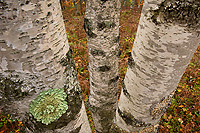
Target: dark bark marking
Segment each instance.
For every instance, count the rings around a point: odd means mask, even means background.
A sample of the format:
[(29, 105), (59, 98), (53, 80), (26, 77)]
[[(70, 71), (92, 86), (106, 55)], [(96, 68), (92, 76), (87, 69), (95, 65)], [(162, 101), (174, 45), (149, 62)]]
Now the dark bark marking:
[(127, 91), (124, 81), (124, 80), (123, 78), (122, 84), (123, 92), (125, 96), (128, 96), (126, 97), (132, 101), (130, 98), (131, 96), (129, 92)]
[(53, 13), (49, 12), (47, 13), (47, 17), (51, 16), (52, 14)]
[(113, 28), (117, 25), (113, 22), (107, 21), (109, 22), (106, 21), (104, 22), (107, 28)]
[(52, 4), (53, 3), (50, 3), (46, 6), (50, 7)]
[(117, 82), (119, 78), (119, 76), (116, 76), (116, 77), (110, 80), (108, 84), (108, 85), (112, 85), (110, 84)]
[[(97, 87), (99, 87), (93, 82), (91, 82), (91, 85), (96, 88)], [(97, 93), (98, 93), (98, 92), (97, 91)]]
[[(185, 26), (191, 28), (199, 28), (200, 26), (200, 5), (200, 1), (194, 0), (182, 0), (180, 1), (176, 0), (172, 2), (171, 0), (166, 0), (159, 5), (159, 9), (155, 10), (152, 11), (153, 15), (151, 18), (153, 22), (157, 25), (167, 22), (170, 23), (177, 23), (183, 26)], [(159, 22), (157, 19), (159, 17), (165, 22)]]
[(98, 22), (97, 25), (98, 30), (101, 31), (105, 28), (113, 28), (117, 25), (113, 22), (109, 22), (105, 21), (106, 22)]
[(92, 38), (96, 38), (98, 36), (92, 32), (92, 26), (90, 25), (92, 25), (90, 21), (88, 20), (90, 19), (84, 18), (84, 28), (87, 35)]
[(9, 5), (5, 2), (1, 1), (0, 4), (0, 6), (4, 6)]
[(100, 15), (97, 15), (97, 19), (98, 21), (102, 21), (103, 20), (102, 15), (98, 14)]
[(29, 4), (30, 1), (26, 1), (25, 4)]
[(99, 67), (99, 71), (105, 72), (110, 70), (111, 67), (106, 65), (105, 66), (101, 66)]
[(121, 53), (120, 47), (119, 49), (119, 53), (118, 51), (117, 57), (120, 57)]
[(93, 49), (92, 48), (91, 53), (93, 56), (105, 56), (105, 52), (101, 50)]
[(128, 52), (128, 57), (131, 57), (131, 52)]
[(72, 54), (73, 52), (71, 48), (68, 49), (70, 50), (66, 53), (66, 57), (62, 58), (60, 62), (63, 66), (71, 65), (74, 61), (73, 60)]
[(104, 22), (98, 22), (97, 24), (99, 32), (100, 31), (102, 31), (106, 26)]
[(132, 68), (136, 65), (135, 64), (134, 60), (131, 55), (128, 59), (128, 65), (131, 69)]
[(108, 0), (101, 0), (102, 2), (106, 2)]
[(116, 37), (115, 36), (114, 43), (119, 43), (120, 35)]
[(107, 1), (109, 0), (100, 0), (104, 3), (103, 4)]
[(125, 111), (122, 112), (120, 109), (121, 108), (118, 108), (118, 112), (121, 118), (125, 121), (127, 125), (131, 125), (136, 127), (140, 127), (144, 126), (142, 127), (150, 126), (150, 124), (144, 124), (146, 123), (139, 120), (135, 119), (133, 115)]
[(0, 103), (3, 103), (2, 100), (6, 100), (4, 99), (11, 100), (16, 100), (20, 98), (22, 98), (28, 95), (28, 92), (22, 92), (21, 89), (23, 87), (22, 83), (23, 85), (23, 81), (17, 80), (19, 81), (15, 81), (11, 80), (12, 77), (16, 77), (19, 75), (11, 75), (11, 77), (9, 78), (4, 78), (1, 74), (0, 77), (0, 94), (2, 98), (0, 98), (0, 102), (1, 101)]

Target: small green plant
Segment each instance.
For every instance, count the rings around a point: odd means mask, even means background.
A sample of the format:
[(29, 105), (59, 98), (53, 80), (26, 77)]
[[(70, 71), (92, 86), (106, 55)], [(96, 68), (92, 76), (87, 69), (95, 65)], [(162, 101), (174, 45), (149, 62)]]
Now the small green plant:
[(134, 42), (134, 38), (132, 37), (127, 37), (125, 38), (124, 39), (124, 40), (130, 42)]
[(58, 119), (65, 113), (68, 108), (67, 102), (65, 100), (67, 96), (67, 95), (64, 91), (64, 89), (49, 89), (49, 90), (41, 92), (39, 96), (33, 100), (29, 106), (29, 110), (30, 112), (34, 117), (37, 121), (41, 121), (42, 123), (47, 125), (54, 121)]

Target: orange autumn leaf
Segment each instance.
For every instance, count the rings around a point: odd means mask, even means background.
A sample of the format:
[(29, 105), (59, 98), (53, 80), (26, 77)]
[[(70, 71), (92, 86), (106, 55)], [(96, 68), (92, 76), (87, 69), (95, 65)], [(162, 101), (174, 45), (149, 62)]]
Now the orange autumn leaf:
[(183, 108), (184, 106), (185, 105), (181, 105), (177, 107)]
[(167, 118), (170, 119), (172, 118), (172, 115), (171, 115)]

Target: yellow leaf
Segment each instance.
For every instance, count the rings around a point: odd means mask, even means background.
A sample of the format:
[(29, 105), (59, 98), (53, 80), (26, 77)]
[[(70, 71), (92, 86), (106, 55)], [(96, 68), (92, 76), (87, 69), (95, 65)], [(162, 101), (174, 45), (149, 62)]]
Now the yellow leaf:
[(183, 90), (179, 89), (176, 91), (180, 92)]
[(181, 108), (182, 108), (185, 106), (183, 105), (178, 106)]

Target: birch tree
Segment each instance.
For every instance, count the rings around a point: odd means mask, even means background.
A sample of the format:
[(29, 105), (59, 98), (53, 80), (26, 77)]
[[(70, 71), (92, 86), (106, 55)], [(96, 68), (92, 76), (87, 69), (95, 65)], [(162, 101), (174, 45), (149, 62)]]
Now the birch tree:
[(60, 7), (59, 0), (44, 0), (34, 1), (36, 0), (26, 1), (7, 0), (0, 2), (0, 81), (0, 106), (3, 111), (12, 115), (13, 119), (18, 119), (23, 122), (23, 132), (27, 133), (36, 132), (48, 133), (53, 132), (59, 132), (63, 133), (72, 132), (90, 133), (91, 132), (86, 114), (79, 83), (77, 79), (77, 74), (73, 58), (72, 57), (72, 52), (69, 47)]
[(120, 50), (119, 43), (119, 26), (120, 4), (120, 0), (90, 0), (86, 2), (86, 9), (84, 21), (84, 27), (87, 34), (87, 40), (89, 55), (89, 68), (88, 68), (90, 75), (90, 92), (88, 104), (89, 109), (91, 110), (95, 126), (97, 132), (108, 132), (114, 119), (116, 107), (118, 88), (118, 66), (119, 48)]
[(129, 132), (134, 131), (143, 130), (149, 133), (152, 129), (149, 127), (154, 126), (158, 123), (161, 116), (163, 114), (170, 103), (170, 100), (177, 86), (180, 79), (200, 42), (199, 32), (200, 30), (200, 1), (192, 0), (151, 0), (145, 0), (144, 6), (142, 12), (136, 37), (130, 57), (128, 61), (128, 67), (124, 82), (123, 89), (120, 97), (115, 121), (119, 127)]

